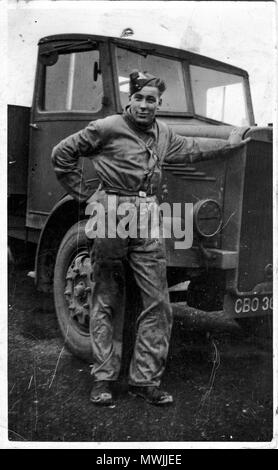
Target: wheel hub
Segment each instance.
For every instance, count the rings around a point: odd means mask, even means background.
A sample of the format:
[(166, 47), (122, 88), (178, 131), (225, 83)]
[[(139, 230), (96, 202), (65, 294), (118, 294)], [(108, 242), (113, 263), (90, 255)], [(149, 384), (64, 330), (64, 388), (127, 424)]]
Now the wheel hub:
[(88, 253), (79, 254), (74, 259), (68, 269), (66, 277), (66, 287), (64, 293), (68, 307), (71, 320), (78, 326), (79, 330), (80, 329), (87, 333), (89, 332), (89, 324), (92, 293), (94, 288), (94, 284), (91, 280), (91, 262)]

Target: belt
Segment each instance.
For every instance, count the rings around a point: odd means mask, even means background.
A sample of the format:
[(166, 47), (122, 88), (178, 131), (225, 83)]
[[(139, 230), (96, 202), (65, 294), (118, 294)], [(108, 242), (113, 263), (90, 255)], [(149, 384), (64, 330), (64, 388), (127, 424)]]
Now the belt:
[(155, 196), (155, 194), (153, 193), (140, 190), (139, 191), (135, 191), (124, 188), (107, 187), (102, 185), (101, 189), (103, 189), (106, 193), (111, 194), (116, 194), (120, 196), (135, 196), (145, 198), (151, 196)]

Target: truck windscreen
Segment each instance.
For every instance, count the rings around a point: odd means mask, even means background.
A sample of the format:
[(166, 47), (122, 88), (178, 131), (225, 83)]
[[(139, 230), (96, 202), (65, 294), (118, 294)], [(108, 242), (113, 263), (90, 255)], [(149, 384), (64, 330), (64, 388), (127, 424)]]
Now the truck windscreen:
[(239, 126), (249, 125), (243, 77), (238, 75), (234, 75), (203, 67), (190, 65), (190, 73), (194, 105), (196, 114), (219, 121)]

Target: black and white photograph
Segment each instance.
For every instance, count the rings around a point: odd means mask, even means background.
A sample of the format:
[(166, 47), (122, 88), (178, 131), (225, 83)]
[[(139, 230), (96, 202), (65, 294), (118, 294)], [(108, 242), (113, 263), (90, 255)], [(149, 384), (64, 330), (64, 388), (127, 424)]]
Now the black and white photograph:
[[(273, 1), (37, 1), (11, 0), (1, 3), (3, 47), (1, 76), (5, 84), (0, 94), (4, 110), (1, 115), (4, 155), (1, 176), (3, 231), (1, 241), (2, 295), (1, 342), (1, 408), (0, 447), (6, 449), (97, 449), (96, 465), (182, 464), (173, 449), (219, 448), (277, 449), (277, 392), (276, 321), (273, 314), (273, 266), (276, 273), (275, 232), (277, 133), (277, 3)], [(137, 461), (125, 449), (143, 449)], [(122, 457), (113, 458), (115, 448)], [(162, 452), (172, 448), (173, 456)], [(161, 449), (156, 454), (147, 449)]]

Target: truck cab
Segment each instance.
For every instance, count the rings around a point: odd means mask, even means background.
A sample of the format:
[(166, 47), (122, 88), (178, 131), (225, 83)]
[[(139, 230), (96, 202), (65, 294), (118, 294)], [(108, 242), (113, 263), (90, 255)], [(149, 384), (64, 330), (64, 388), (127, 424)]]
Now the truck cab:
[[(166, 241), (166, 248), (170, 286), (182, 281), (190, 281), (187, 296), (187, 304), (205, 311), (225, 310), (232, 318), (272, 314), (272, 127), (262, 128), (255, 125), (248, 75), (244, 70), (189, 51), (129, 39), (79, 34), (64, 34), (42, 38), (38, 44), (38, 56), (32, 108), (9, 106), (9, 235), (37, 243), (36, 268), (36, 286), (42, 291), (51, 292), (55, 283), (55, 266), (59, 265), (59, 251), (72, 227), (86, 219), (84, 207), (64, 193), (54, 174), (50, 158), (53, 147), (64, 138), (85, 127), (89, 122), (113, 114), (121, 114), (129, 102), (129, 73), (134, 69), (144, 70), (165, 80), (167, 87), (157, 118), (163, 120), (178, 134), (208, 139), (227, 139), (233, 127), (238, 127), (243, 138), (250, 137), (250, 142), (229, 159), (201, 162), (188, 166), (183, 164), (163, 165), (163, 177), (159, 198), (170, 203), (181, 202), (192, 203), (194, 207), (194, 240), (191, 249), (175, 250), (171, 239)], [(80, 267), (81, 252), (76, 249), (64, 263), (64, 280), (60, 277), (60, 292), (55, 294), (58, 319), (64, 335), (69, 321), (76, 339), (68, 341), (70, 348), (79, 355), (87, 356), (88, 347), (88, 311), (73, 296), (81, 282), (78, 276), (73, 276), (69, 286), (66, 279), (75, 267), (87, 278), (84, 289), (92, 288), (85, 244), (82, 250), (83, 261)], [(96, 189), (99, 183), (92, 161), (80, 158), (80, 163), (85, 179), (94, 182)], [(64, 291), (73, 292), (66, 297)]]

